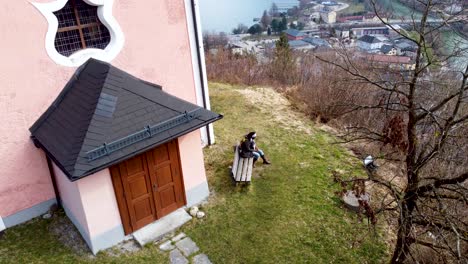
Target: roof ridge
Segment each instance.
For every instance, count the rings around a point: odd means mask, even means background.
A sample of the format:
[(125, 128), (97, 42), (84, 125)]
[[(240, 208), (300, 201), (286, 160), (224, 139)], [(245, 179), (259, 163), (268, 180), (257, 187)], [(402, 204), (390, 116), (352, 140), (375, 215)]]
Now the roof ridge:
[[(89, 129), (92, 124), (93, 126), (93, 121), (95, 121), (96, 114), (97, 110), (97, 108), (98, 107), (93, 107), (94, 110), (92, 115), (87, 126), (87, 130), (84, 136), (80, 139), (81, 141), (81, 147), (76, 156), (74, 160), (73, 175), (70, 176), (73, 177), (78, 177), (75, 174), (78, 163), (77, 161), (80, 157), (80, 155), (85, 147), (87, 147), (83, 143), (86, 139), (90, 131)], [(100, 89), (99, 95), (96, 101), (96, 106), (99, 102), (101, 96), (106, 85), (107, 81), (110, 77), (110, 73), (111, 69), (115, 69), (116, 67), (108, 63), (102, 63), (103, 64), (107, 66), (107, 71), (105, 74), (105, 78), (103, 78), (103, 82), (100, 86), (101, 91)], [(94, 60), (101, 63), (101, 62), (102, 61), (96, 60), (91, 58), (90, 60)]]

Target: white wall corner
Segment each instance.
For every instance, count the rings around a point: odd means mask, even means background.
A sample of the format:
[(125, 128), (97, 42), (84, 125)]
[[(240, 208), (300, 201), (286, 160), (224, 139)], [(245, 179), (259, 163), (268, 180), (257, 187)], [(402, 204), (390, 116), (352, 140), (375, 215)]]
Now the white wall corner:
[(48, 22), (48, 28), (45, 39), (45, 47), (48, 55), (53, 61), (60, 65), (71, 67), (78, 67), (92, 57), (103, 61), (110, 62), (116, 57), (123, 47), (125, 42), (124, 35), (118, 23), (112, 14), (112, 8), (114, 0), (84, 0), (88, 5), (98, 6), (97, 12), (99, 18), (109, 31), (111, 38), (110, 42), (104, 50), (92, 48), (87, 48), (74, 53), (68, 57), (64, 56), (57, 52), (54, 42), (58, 27), (58, 21), (53, 12), (57, 11), (64, 7), (68, 0), (58, 0), (48, 3), (41, 3), (29, 2), (41, 12)]
[(6, 228), (1, 216), (0, 217), (0, 232), (6, 229)]
[[(200, 106), (210, 110), (211, 108), (209, 96), (208, 82), (207, 78), (203, 43), (202, 32), (202, 27), (200, 21), (199, 0), (184, 0), (187, 20), (187, 27), (189, 35), (189, 39), (191, 52), (192, 65), (195, 87), (197, 103)], [(215, 140), (212, 123), (207, 127), (200, 128), (201, 136), (201, 143), (203, 147), (209, 144), (214, 144)], [(192, 6), (192, 1), (194, 4), (194, 9)]]

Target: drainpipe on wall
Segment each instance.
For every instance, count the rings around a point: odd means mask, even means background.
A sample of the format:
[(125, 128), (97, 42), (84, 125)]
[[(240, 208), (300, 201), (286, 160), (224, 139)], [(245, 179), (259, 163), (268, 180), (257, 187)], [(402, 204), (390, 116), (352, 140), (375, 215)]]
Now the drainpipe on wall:
[[(198, 6), (198, 0), (190, 0), (190, 5), (195, 41), (195, 45), (197, 61), (199, 71), (199, 75), (201, 88), (202, 106), (206, 109), (211, 110), (209, 98), (208, 87), (208, 83), (207, 79), (205, 61), (203, 44), (201, 27), (200, 22), (200, 18)], [(213, 126), (214, 125), (210, 124), (205, 127), (206, 130), (207, 144), (211, 145), (215, 143), (214, 136)]]
[(60, 209), (62, 207), (60, 195), (56, 181), (56, 176), (53, 167), (51, 159), (46, 155), (47, 163), (53, 186), (55, 195), (56, 197), (57, 205)]

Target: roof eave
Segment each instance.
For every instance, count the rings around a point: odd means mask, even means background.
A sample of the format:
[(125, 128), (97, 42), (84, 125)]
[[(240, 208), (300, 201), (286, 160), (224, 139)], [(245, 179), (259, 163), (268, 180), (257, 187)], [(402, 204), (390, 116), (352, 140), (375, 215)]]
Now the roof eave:
[(72, 182), (73, 182), (91, 175), (102, 170), (110, 167), (121, 162), (141, 153), (143, 153), (153, 148), (168, 142), (172, 140), (180, 137), (194, 131), (207, 125), (223, 118), (223, 115), (219, 114), (217, 117), (207, 120), (195, 126), (178, 133), (177, 133), (170, 137), (156, 143), (147, 146), (134, 152), (128, 154), (112, 161), (104, 164), (100, 166), (96, 167), (91, 170), (87, 171), (81, 175), (77, 176), (73, 176), (67, 175)]
[(74, 181), (72, 179), (73, 177), (61, 164), (48, 150), (45, 146), (41, 144), (41, 142), (34, 136), (29, 137), (33, 140), (34, 144), (36, 147), (41, 149), (45, 152), (46, 156), (50, 158), (53, 162), (67, 177), (70, 181)]

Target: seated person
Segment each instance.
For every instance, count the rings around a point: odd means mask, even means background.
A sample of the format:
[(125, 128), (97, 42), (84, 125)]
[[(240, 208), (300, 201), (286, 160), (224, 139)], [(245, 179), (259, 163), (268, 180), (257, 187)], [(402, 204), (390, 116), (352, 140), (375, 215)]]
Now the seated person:
[(254, 158), (253, 163), (254, 168), (255, 166), (255, 162), (261, 157), (263, 161), (264, 164), (271, 164), (271, 162), (265, 157), (264, 153), (261, 149), (257, 148), (255, 141), (256, 136), (256, 132), (251, 132), (246, 135), (244, 140), (241, 143), (241, 145), (239, 149), (240, 155), (241, 157), (246, 158)]

